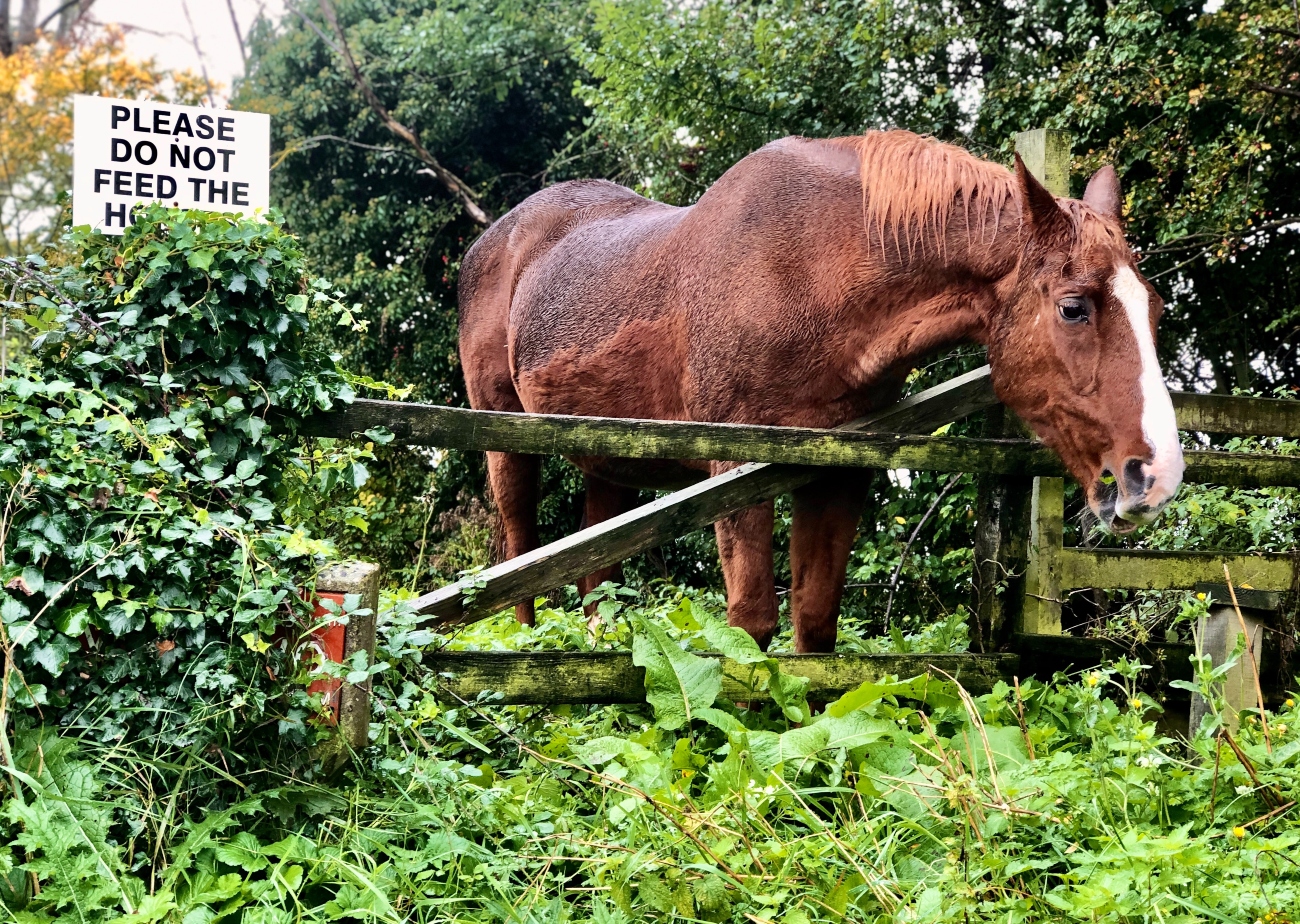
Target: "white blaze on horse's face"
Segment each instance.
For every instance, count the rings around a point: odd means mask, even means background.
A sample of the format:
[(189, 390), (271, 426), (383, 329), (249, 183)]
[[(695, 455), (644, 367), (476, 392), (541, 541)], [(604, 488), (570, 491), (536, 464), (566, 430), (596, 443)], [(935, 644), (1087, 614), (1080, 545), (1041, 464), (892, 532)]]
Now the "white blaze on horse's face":
[(1111, 294), (1124, 311), (1136, 342), (1140, 362), (1139, 381), (1142, 432), (1149, 450), (1149, 458), (1136, 467), (1130, 459), (1123, 472), (1115, 472), (1116, 480), (1122, 485), (1115, 503), (1114, 516), (1132, 523), (1149, 523), (1178, 491), (1184, 471), (1184, 461), (1172, 403), (1159, 366), (1152, 329), (1149, 291), (1130, 266), (1122, 266), (1114, 275), (1111, 284)]

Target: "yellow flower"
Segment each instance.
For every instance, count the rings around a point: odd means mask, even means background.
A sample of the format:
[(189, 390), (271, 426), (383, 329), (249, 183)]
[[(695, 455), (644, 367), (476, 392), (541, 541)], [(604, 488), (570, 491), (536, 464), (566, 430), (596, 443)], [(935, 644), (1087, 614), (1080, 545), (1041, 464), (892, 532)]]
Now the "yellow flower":
[(1100, 681), (1100, 675), (1096, 672), (1089, 674), (1086, 680), (1088, 686), (1093, 687), (1097, 686)]
[(1240, 838), (1244, 838), (1246, 835), (1246, 829), (1241, 826), (1237, 826), (1232, 829), (1232, 833), (1235, 837)]
[(896, 516), (895, 519), (896, 523), (900, 525), (906, 525), (907, 520), (901, 516)]
[(1196, 598), (1201, 601), (1206, 600), (1206, 594), (1203, 592), (1199, 592), (1196, 594)]
[(1143, 704), (1140, 699), (1136, 698), (1132, 698), (1129, 703), (1131, 709), (1136, 710), (1140, 710), (1144, 708)]
[(1284, 704), (1286, 708), (1293, 708), (1295, 705), (1295, 701), (1290, 698), (1285, 700)]

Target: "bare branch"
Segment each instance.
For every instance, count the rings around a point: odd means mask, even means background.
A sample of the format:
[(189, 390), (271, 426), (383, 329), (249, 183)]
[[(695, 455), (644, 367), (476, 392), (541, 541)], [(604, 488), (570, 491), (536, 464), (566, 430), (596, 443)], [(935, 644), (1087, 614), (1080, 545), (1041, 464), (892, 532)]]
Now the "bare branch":
[(384, 153), (389, 153), (417, 160), (416, 156), (408, 150), (392, 147), (373, 145), (355, 141), (344, 137), (331, 134), (323, 134), (308, 137), (289, 144), (276, 156), (270, 169), (275, 170), (285, 159), (296, 153), (314, 148), (322, 141), (333, 141), (361, 149)]
[(460, 200), (462, 206), (471, 219), (485, 228), (492, 223), (493, 218), (478, 202), (476, 196), (467, 184), (445, 167), (428, 151), (415, 133), (393, 117), (366, 79), (352, 54), (345, 34), (339, 23), (331, 0), (319, 0), (319, 5), (338, 41), (337, 49), (351, 73), (355, 84), (370, 107), (381, 120), (389, 131), (410, 145), (418, 157), (427, 167), (429, 173), (442, 183), (451, 194)]
[(44, 32), (57, 17), (59, 21), (55, 38), (60, 41), (66, 39), (73, 25), (79, 21), (89, 10), (96, 0), (67, 0), (42, 20), (37, 28), (38, 32)]
[(241, 56), (245, 71), (247, 71), (247, 53), (244, 39), (236, 14), (232, 0), (226, 0), (227, 5), (232, 24), (238, 43)]
[(1271, 85), (1256, 81), (1250, 81), (1250, 86), (1261, 91), (1292, 98), (1300, 99), (1300, 91), (1292, 88)]
[(208, 105), (216, 107), (213, 85), (209, 77), (206, 65), (206, 59), (201, 49), (197, 31), (194, 26), (190, 13), (187, 0), (181, 0), (184, 14), (190, 29), (191, 39), (205, 84)]

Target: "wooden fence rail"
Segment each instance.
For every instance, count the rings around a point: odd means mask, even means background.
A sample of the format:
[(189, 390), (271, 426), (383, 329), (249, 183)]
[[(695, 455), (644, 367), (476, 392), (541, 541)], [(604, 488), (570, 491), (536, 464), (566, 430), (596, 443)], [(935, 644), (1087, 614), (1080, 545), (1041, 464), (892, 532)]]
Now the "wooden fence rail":
[[(343, 409), (308, 420), (303, 432), (314, 436), (347, 437), (382, 424), (404, 443), (474, 451), (506, 451), (530, 454), (783, 463), (802, 466), (839, 466), (1032, 476), (1060, 476), (1066, 473), (1057, 455), (1033, 440), (934, 437), (856, 429), (824, 429), (715, 423), (490, 412), (440, 406), (378, 401), (359, 401)], [(1300, 486), (1300, 458), (1282, 455), (1187, 451), (1185, 481), (1243, 487)], [(1183, 416), (1198, 418), (1199, 402), (1188, 399), (1181, 403), (1193, 412)], [(1246, 402), (1269, 399), (1235, 399)]]

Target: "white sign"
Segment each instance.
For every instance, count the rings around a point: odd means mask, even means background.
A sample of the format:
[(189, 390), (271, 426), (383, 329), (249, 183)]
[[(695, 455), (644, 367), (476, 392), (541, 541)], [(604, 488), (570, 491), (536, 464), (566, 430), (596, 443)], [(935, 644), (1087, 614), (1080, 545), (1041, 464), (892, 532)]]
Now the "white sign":
[(78, 95), (74, 101), (74, 150), (73, 225), (89, 225), (108, 234), (121, 234), (131, 219), (133, 205), (155, 201), (184, 208), (247, 214), (269, 205), (270, 117), (265, 114)]

